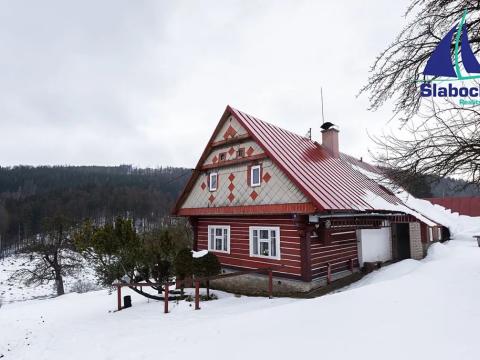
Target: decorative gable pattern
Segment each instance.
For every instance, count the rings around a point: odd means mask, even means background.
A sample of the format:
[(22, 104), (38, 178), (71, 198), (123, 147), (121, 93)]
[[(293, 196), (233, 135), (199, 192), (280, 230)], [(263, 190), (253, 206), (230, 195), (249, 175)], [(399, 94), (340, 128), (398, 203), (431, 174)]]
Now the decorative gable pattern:
[(243, 128), (235, 117), (229, 116), (223, 125), (218, 132), (214, 140), (214, 143), (227, 140), (236, 137), (247, 136), (247, 131)]
[(248, 166), (244, 164), (228, 167), (219, 168), (215, 170), (218, 174), (218, 187), (216, 191), (210, 192), (208, 186), (208, 172), (205, 172), (198, 177), (190, 193), (181, 208), (198, 208), (232, 206), (259, 205), (305, 203), (309, 201), (302, 192), (285, 176), (281, 170), (268, 159), (261, 162), (262, 168), (262, 182), (261, 186), (255, 187), (248, 186)]

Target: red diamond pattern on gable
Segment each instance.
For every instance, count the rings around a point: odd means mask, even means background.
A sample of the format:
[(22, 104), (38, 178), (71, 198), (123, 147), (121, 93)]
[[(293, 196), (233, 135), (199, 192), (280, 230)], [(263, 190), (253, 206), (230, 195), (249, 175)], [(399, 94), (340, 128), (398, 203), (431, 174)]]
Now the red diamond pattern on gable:
[(228, 188), (231, 192), (235, 189), (235, 185), (233, 183), (229, 183), (231, 184), (228, 186)]
[(202, 190), (205, 190), (206, 186), (205, 182), (202, 182), (201, 186), (200, 186)]
[(231, 137), (234, 137), (237, 133), (237, 131), (230, 125), (226, 131), (225, 132), (223, 136), (225, 140)]
[(234, 148), (232, 147), (231, 147), (228, 152), (231, 157), (235, 152)]
[(250, 146), (247, 150), (246, 153), (249, 157), (250, 156), (254, 153), (254, 149)]
[(235, 179), (235, 175), (232, 173), (231, 173), (228, 178), (231, 182)]
[(208, 199), (210, 202), (211, 204), (215, 199), (215, 197), (213, 195), (212, 193)]
[(228, 197), (227, 197), (230, 202), (232, 202), (235, 198), (236, 197), (232, 194), (234, 193), (230, 193)]
[(213, 163), (217, 163), (218, 159), (217, 155), (216, 154), (212, 160)]
[(271, 175), (267, 172), (266, 171), (263, 177), (263, 179), (267, 184), (271, 178)]
[(258, 195), (256, 191), (252, 191), (252, 194), (251, 192), (250, 196), (254, 201), (258, 196)]

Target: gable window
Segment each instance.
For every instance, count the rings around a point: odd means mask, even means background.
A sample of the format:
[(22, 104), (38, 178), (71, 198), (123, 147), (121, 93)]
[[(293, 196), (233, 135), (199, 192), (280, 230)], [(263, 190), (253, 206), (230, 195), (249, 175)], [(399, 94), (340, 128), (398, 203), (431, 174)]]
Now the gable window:
[(209, 239), (208, 244), (208, 250), (213, 251), (230, 253), (230, 226), (219, 226), (209, 225), (208, 228)]
[(227, 153), (223, 152), (219, 154), (219, 161), (225, 161), (226, 159), (226, 154)]
[(250, 170), (250, 185), (253, 187), (260, 186), (261, 184), (261, 166), (259, 165), (254, 165), (256, 166), (252, 166)]
[(237, 151), (237, 157), (240, 158), (246, 157), (245, 156), (245, 148), (239, 148)]
[(211, 191), (215, 191), (217, 190), (218, 182), (218, 174), (217, 172), (213, 172), (209, 174), (209, 190)]
[(273, 258), (274, 259), (280, 259), (280, 227), (250, 227), (250, 256)]

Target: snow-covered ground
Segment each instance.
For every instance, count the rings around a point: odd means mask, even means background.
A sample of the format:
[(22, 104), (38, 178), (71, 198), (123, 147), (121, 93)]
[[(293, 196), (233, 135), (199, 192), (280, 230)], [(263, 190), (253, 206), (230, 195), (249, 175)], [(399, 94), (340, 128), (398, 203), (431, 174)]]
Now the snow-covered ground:
[[(480, 323), (480, 249), (471, 234), (480, 234), (480, 218), (461, 217), (435, 207), (435, 212), (453, 224), (455, 239), (444, 244), (436, 243), (431, 246), (427, 257), (420, 261), (407, 259), (374, 272), (359, 281), (335, 293), (314, 299), (305, 300), (282, 298), (240, 297), (216, 291), (218, 300), (201, 303), (201, 311), (193, 311), (193, 303), (183, 301), (170, 303), (170, 314), (163, 314), (163, 303), (148, 300), (126, 289), (124, 293), (132, 296), (133, 307), (116, 313), (116, 294), (101, 290), (81, 294), (72, 292), (60, 297), (51, 297), (53, 290), (51, 286), (26, 289), (6, 281), (7, 276), (22, 264), (19, 259), (9, 258), (0, 263), (0, 293), (4, 300), (0, 310), (0, 359), (7, 359), (197, 359), (281, 359), (304, 358), (337, 359), (457, 359), (478, 359), (480, 355), (477, 330)], [(72, 289), (76, 279), (67, 279), (67, 291)], [(92, 282), (92, 274), (88, 272), (83, 275), (83, 281)]]
[[(55, 296), (55, 289), (53, 283), (40, 285), (33, 287), (29, 287), (17, 281), (10, 280), (11, 275), (17, 270), (24, 268), (30, 268), (30, 259), (26, 256), (11, 256), (0, 260), (0, 302), (7, 303), (17, 301), (28, 300), (38, 298), (46, 298)], [(84, 270), (74, 276), (65, 277), (64, 282), (65, 292), (71, 292), (79, 288), (96, 287), (96, 280), (94, 272), (91, 267), (85, 266)]]
[(478, 359), (479, 355), (477, 328), (480, 323), (480, 249), (472, 238), (459, 236), (457, 240), (432, 246), (426, 259), (420, 261), (406, 260), (377, 271), (340, 292), (311, 300), (275, 299), (240, 297), (218, 292), (219, 300), (201, 303), (201, 311), (193, 311), (193, 304), (185, 301), (172, 302), (170, 314), (163, 314), (163, 304), (148, 300), (132, 293), (133, 307), (115, 313), (116, 295), (104, 290), (81, 294), (71, 293), (61, 297), (10, 303), (0, 307), (0, 354), (6, 359), (206, 359), (253, 359), (260, 358), (285, 359), (315, 357), (326, 359)]

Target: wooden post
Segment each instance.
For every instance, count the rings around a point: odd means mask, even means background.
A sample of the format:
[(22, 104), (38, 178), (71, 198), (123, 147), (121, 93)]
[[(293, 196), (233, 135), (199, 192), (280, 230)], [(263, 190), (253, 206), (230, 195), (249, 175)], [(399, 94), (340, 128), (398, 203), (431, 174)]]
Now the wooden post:
[(164, 313), (168, 313), (169, 311), (168, 309), (169, 303), (168, 299), (169, 295), (169, 284), (167, 281), (165, 284), (164, 301)]
[(268, 271), (269, 280), (268, 278), (268, 286), (269, 298), (272, 299), (273, 297), (273, 276), (272, 271), (270, 268)]
[(354, 272), (354, 261), (355, 260), (351, 259), (349, 261), (349, 268), (352, 273)]
[(122, 308), (121, 301), (121, 286), (119, 285), (117, 285), (117, 309), (119, 312)]
[(199, 280), (196, 280), (195, 283), (195, 310), (200, 310), (200, 296), (199, 292), (200, 288), (200, 284)]
[(327, 263), (327, 284), (330, 284), (332, 282), (331, 269), (331, 264), (329, 263)]

